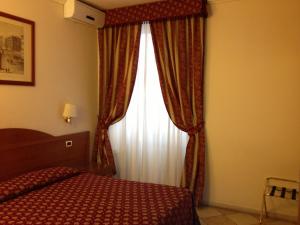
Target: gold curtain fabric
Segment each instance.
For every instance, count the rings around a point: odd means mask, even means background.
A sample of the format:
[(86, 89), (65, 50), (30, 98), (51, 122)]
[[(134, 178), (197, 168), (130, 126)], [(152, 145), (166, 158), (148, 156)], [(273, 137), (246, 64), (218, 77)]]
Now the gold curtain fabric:
[(170, 117), (176, 126), (189, 134), (189, 140), (186, 151), (184, 170), (182, 178), (182, 186), (190, 189), (193, 193), (197, 204), (199, 205), (202, 198), (204, 186), (205, 168), (205, 137), (204, 126), (203, 103), (203, 83), (204, 45), (205, 18), (198, 16), (193, 17), (188, 17), (184, 19), (159, 21), (157, 22), (151, 22), (151, 30), (160, 80), (161, 87), (165, 104)]
[(99, 53), (99, 109), (98, 122), (95, 136), (94, 151), (94, 159), (103, 167), (110, 167), (114, 173), (116, 172), (114, 160), (108, 134), (108, 129), (110, 125), (119, 121), (125, 116), (131, 97), (136, 76), (140, 41), (141, 29), (141, 24), (136, 25), (131, 25), (103, 28), (98, 31)]

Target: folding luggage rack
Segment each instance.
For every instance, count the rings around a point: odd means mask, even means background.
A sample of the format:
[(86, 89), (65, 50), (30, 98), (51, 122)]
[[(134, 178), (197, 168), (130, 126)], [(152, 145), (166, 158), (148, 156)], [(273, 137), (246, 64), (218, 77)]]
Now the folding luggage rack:
[[(275, 197), (284, 199), (297, 200), (298, 200), (299, 192), (299, 183), (298, 181), (280, 178), (272, 177), (267, 177), (266, 180), (264, 192), (263, 197), (261, 212), (260, 216), (259, 223), (262, 224), (264, 216), (268, 217), (267, 206), (266, 201), (268, 196), (269, 197)], [(288, 185), (288, 187), (284, 186), (282, 185)], [(291, 186), (295, 186), (295, 188), (293, 187)]]

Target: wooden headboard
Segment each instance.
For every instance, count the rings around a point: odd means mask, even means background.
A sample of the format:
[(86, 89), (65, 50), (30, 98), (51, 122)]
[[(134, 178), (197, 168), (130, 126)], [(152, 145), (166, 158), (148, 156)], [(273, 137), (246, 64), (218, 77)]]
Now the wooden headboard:
[[(69, 166), (82, 168), (88, 165), (89, 159), (89, 131), (59, 136), (53, 136), (49, 134), (35, 130), (14, 128), (9, 128), (7, 129), (0, 129), (0, 181), (2, 181), (23, 173), (34, 170), (54, 166)], [(68, 143), (70, 147), (66, 147)]]

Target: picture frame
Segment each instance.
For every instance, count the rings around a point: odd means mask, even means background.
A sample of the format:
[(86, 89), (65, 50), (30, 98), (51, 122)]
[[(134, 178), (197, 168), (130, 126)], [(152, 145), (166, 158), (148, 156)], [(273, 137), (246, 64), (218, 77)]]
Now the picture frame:
[(9, 14), (0, 11), (0, 84), (12, 85), (16, 85), (35, 86), (35, 24), (33, 21)]

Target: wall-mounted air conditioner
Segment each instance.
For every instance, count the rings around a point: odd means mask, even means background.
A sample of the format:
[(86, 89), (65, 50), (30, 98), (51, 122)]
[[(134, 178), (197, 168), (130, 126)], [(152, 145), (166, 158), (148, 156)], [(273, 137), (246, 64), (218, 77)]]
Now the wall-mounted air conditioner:
[(105, 20), (105, 13), (84, 3), (77, 0), (67, 0), (64, 5), (64, 17), (67, 18), (71, 19), (75, 21), (92, 25), (98, 28), (100, 28), (104, 26)]

